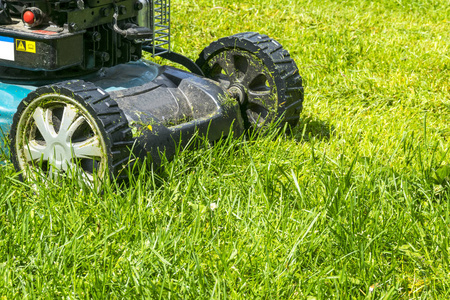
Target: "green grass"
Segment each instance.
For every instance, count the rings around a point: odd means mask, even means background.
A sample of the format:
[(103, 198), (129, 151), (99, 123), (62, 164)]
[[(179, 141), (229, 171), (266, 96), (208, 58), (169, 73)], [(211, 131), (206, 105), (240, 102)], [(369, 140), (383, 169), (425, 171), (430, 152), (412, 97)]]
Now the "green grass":
[[(297, 62), (306, 88), (304, 108), (299, 125), (291, 136), (272, 130), (264, 136), (222, 140), (212, 146), (205, 143), (199, 150), (182, 152), (156, 172), (143, 163), (141, 173), (132, 178), (128, 187), (109, 187), (100, 195), (79, 183), (67, 181), (58, 185), (38, 186), (38, 194), (18, 180), (10, 163), (0, 165), (0, 293), (1, 299), (26, 298), (179, 298), (350, 299), (408, 299), (412, 298), (445, 299), (450, 297), (449, 237), (450, 225), (450, 121), (450, 8), (445, 0), (315, 1), (264, 0), (238, 1), (172, 0), (173, 49), (195, 59), (201, 49), (217, 38), (243, 31), (256, 31), (267, 34), (281, 42)], [(212, 202), (218, 207), (211, 211)]]

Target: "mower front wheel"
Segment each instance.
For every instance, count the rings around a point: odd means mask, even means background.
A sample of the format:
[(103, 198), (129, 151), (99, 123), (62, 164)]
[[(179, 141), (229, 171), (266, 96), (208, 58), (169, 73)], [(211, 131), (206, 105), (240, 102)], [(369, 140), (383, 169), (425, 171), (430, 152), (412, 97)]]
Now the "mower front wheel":
[(73, 177), (76, 170), (86, 182), (91, 182), (97, 178), (102, 180), (117, 175), (122, 165), (126, 163), (129, 156), (128, 146), (132, 144), (132, 135), (124, 114), (106, 92), (90, 83), (77, 80), (64, 82), (42, 87), (31, 93), (21, 102), (14, 117), (10, 135), (12, 161), (17, 171), (21, 172), (23, 180), (41, 176), (48, 178), (54, 178), (58, 176), (66, 176)]
[(243, 117), (248, 126), (259, 126), (274, 121), (279, 121), (281, 125), (286, 122), (293, 126), (297, 124), (302, 107), (303, 97), (302, 81), (297, 66), (287, 50), (283, 48), (281, 44), (265, 35), (249, 32), (222, 38), (212, 43), (203, 50), (196, 62), (207, 77), (216, 81), (233, 96), (240, 101)]

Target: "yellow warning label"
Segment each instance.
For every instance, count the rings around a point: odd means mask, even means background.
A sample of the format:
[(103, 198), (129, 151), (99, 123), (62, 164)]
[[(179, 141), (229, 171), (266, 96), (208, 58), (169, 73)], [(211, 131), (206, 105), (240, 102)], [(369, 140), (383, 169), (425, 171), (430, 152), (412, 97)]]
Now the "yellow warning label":
[(28, 41), (24, 40), (16, 39), (16, 50), (19, 51), (32, 53), (36, 53), (36, 42), (32, 41)]

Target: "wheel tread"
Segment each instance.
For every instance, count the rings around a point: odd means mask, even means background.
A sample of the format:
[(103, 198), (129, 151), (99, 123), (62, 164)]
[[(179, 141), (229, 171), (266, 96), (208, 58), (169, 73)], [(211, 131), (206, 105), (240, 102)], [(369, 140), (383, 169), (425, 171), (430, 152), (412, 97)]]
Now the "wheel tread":
[(118, 175), (118, 167), (127, 162), (130, 154), (129, 148), (133, 145), (134, 140), (125, 115), (116, 102), (111, 98), (107, 92), (96, 86), (92, 83), (79, 80), (69, 80), (50, 85), (44, 86), (29, 94), (21, 103), (15, 116), (15, 122), (18, 122), (20, 111), (31, 101), (36, 97), (40, 95), (51, 91), (72, 97), (87, 109), (97, 122), (100, 129), (104, 131), (103, 135), (106, 146), (109, 159), (107, 163), (110, 176), (115, 177)]

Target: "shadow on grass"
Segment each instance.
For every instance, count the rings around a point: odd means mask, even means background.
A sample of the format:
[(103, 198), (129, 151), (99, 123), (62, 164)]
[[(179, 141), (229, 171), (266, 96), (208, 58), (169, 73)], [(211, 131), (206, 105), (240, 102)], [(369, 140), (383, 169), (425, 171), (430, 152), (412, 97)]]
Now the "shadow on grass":
[(335, 131), (335, 127), (329, 123), (325, 121), (319, 120), (311, 116), (304, 116), (306, 117), (301, 117), (297, 126), (293, 131), (293, 137), (297, 142), (305, 141), (307, 142), (312, 140), (327, 141), (333, 136)]

